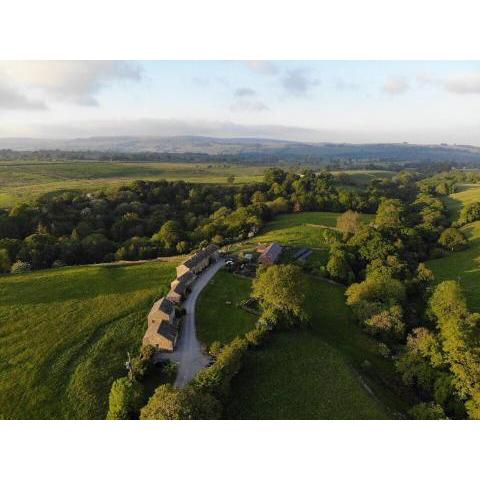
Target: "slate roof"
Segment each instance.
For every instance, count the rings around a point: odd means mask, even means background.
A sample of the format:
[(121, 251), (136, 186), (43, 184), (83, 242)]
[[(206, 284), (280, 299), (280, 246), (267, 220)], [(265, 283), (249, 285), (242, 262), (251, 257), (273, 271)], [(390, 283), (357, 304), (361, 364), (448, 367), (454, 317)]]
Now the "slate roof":
[(157, 332), (169, 340), (173, 342), (175, 339), (177, 335), (177, 328), (169, 322), (165, 321), (162, 321), (159, 326)]
[(182, 276), (177, 277), (178, 282), (186, 284), (190, 283), (195, 279), (195, 275), (192, 272), (188, 271), (181, 275)]
[(158, 302), (157, 309), (169, 315), (173, 311), (174, 307), (173, 303), (165, 297), (162, 297)]
[(215, 253), (218, 249), (218, 246), (214, 244), (211, 244), (206, 247), (200, 251), (196, 253), (183, 262), (183, 263), (187, 268), (191, 268), (198, 264), (199, 262)]
[(268, 246), (263, 252), (259, 258), (260, 261), (266, 263), (272, 264), (275, 263), (282, 251), (282, 247), (277, 243), (274, 242)]

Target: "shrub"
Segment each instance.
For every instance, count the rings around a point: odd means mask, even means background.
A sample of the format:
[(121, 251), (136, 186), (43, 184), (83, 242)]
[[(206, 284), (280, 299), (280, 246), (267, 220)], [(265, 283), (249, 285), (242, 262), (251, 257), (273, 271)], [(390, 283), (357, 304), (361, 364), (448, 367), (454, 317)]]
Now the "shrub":
[(30, 263), (21, 261), (17, 261), (12, 265), (11, 269), (11, 273), (14, 274), (18, 274), (30, 272), (32, 268)]
[(0, 273), (5, 273), (9, 272), (11, 268), (10, 260), (7, 249), (1, 249), (0, 252)]
[(109, 409), (107, 415), (107, 419), (112, 420), (122, 420), (134, 418), (139, 408), (140, 408), (143, 397), (143, 388), (140, 383), (127, 377), (123, 377), (114, 381), (112, 385), (109, 397)]
[(245, 338), (250, 346), (257, 347), (263, 344), (271, 330), (265, 325), (260, 324), (255, 328), (246, 333)]
[(462, 232), (452, 227), (444, 230), (440, 236), (438, 243), (443, 247), (448, 250), (453, 251), (459, 250), (463, 248), (468, 244), (467, 240)]
[(445, 413), (440, 405), (430, 402), (432, 403), (422, 403), (418, 404), (411, 408), (410, 413), (413, 418), (417, 420), (437, 420), (446, 419)]
[(153, 395), (142, 409), (140, 415), (140, 420), (184, 420), (207, 419), (216, 419), (220, 418), (221, 406), (217, 400), (211, 395), (206, 392), (199, 391), (189, 386), (183, 389), (178, 389), (169, 384), (159, 386)]

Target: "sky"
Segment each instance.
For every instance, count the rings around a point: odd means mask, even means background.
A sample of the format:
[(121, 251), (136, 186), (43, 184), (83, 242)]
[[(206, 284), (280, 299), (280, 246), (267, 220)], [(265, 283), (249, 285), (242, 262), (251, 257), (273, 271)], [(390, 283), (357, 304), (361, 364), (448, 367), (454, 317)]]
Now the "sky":
[(18, 61), (0, 62), (0, 137), (64, 138), (112, 135), (206, 135), (224, 137), (258, 137), (315, 142), (390, 142), (480, 144), (480, 62), (444, 61), (257, 61)]

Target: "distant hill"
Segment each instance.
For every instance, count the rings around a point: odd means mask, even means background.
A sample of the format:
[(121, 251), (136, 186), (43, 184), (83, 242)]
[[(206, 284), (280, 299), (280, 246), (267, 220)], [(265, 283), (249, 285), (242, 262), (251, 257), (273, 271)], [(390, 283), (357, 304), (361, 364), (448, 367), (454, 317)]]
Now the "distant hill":
[(430, 161), (453, 162), (480, 162), (480, 147), (465, 145), (422, 145), (403, 143), (357, 144), (341, 143), (313, 143), (257, 138), (222, 138), (198, 136), (178, 136), (168, 137), (146, 136), (101, 136), (95, 137), (67, 139), (1, 138), (0, 149), (24, 151), (46, 150), (87, 151), (128, 153), (148, 152), (153, 153), (228, 155), (263, 158), (274, 157), (284, 160), (293, 159), (330, 160), (343, 159), (374, 161)]

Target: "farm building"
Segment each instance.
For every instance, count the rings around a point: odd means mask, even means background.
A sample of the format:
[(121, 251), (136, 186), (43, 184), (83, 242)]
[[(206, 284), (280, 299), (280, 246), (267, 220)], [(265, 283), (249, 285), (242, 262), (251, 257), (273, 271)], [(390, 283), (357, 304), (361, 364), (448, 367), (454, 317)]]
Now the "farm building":
[(163, 297), (155, 302), (148, 316), (148, 327), (143, 339), (143, 344), (149, 344), (155, 347), (156, 349), (170, 352), (174, 350), (178, 334), (178, 325), (175, 316), (175, 309), (173, 303), (165, 297)]
[(207, 247), (196, 253), (183, 262), (181, 265), (177, 266), (177, 278), (188, 272), (195, 274), (199, 274), (212, 263), (218, 259), (219, 255), (218, 246), (210, 243)]
[(259, 262), (266, 266), (275, 264), (278, 260), (282, 251), (282, 247), (277, 243), (274, 242), (263, 250), (259, 258)]

